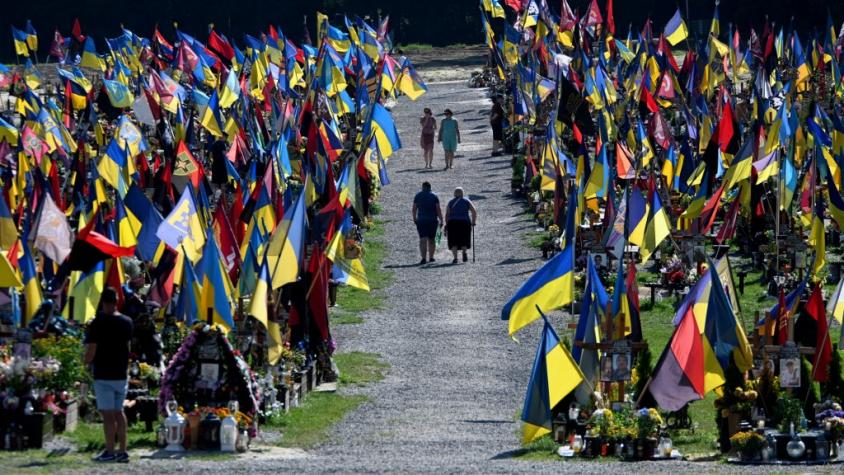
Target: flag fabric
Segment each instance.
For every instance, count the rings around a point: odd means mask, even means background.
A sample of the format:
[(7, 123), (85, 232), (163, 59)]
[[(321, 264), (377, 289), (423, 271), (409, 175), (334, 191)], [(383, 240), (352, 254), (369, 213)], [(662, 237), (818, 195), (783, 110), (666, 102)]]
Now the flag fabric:
[(105, 236), (93, 230), (96, 220), (92, 219), (85, 228), (82, 229), (75, 240), (68, 258), (69, 269), (79, 271), (88, 272), (98, 263), (107, 259), (113, 258), (128, 257), (133, 255), (135, 251), (135, 247), (121, 247)]
[(18, 239), (18, 228), (11, 214), (3, 194), (0, 194), (0, 249), (10, 249)]
[(666, 25), (664, 32), (666, 40), (673, 46), (675, 46), (686, 39), (688, 36), (688, 30), (684, 21), (681, 16), (680, 9), (678, 8), (673, 16)]
[(40, 282), (37, 274), (33, 257), (28, 245), (25, 240), (20, 240), (23, 253), (18, 262), (18, 266), (21, 273), (23, 288), (23, 294), (26, 302), (25, 315), (26, 321), (30, 321), (37, 313), (40, 308), (42, 301), (42, 295)]
[(130, 179), (127, 175), (130, 159), (126, 150), (119, 145), (116, 138), (113, 138), (103, 154), (97, 166), (97, 169), (101, 177), (115, 189), (121, 198), (125, 197), (130, 184)]
[[(220, 325), (226, 332), (234, 328), (233, 311), (232, 307), (233, 289), (226, 272), (225, 272), (216, 240), (212, 238), (203, 247), (202, 257), (196, 266), (198, 282), (200, 287), (200, 296), (198, 307), (203, 320), (211, 316), (209, 323)], [(209, 231), (209, 235), (213, 234)]]
[(23, 287), (23, 283), (18, 272), (14, 269), (4, 253), (0, 252), (0, 288), (19, 288)]
[(512, 335), (523, 327), (540, 317), (535, 311), (536, 306), (549, 310), (559, 308), (572, 302), (574, 285), (574, 242), (569, 242), (563, 250), (548, 261), (529, 278), (516, 292), (503, 308), (501, 314), (501, 320), (509, 320), (509, 334)]
[(293, 206), (286, 211), (283, 218), (274, 231), (267, 245), (266, 254), (271, 277), (273, 290), (289, 283), (295, 282), (298, 278), (304, 252), (306, 222), (305, 203), (305, 187), (303, 187)]
[(523, 443), (528, 443), (550, 432), (552, 427), (552, 411), (557, 404), (581, 383), (584, 379), (583, 375), (569, 352), (561, 343), (559, 338), (544, 315), (539, 312), (545, 322), (537, 350), (521, 416), (524, 423), (523, 428)]
[(52, 197), (48, 194), (43, 199), (39, 216), (36, 224), (33, 228), (34, 238), (34, 246), (55, 263), (62, 263), (70, 253), (73, 234), (63, 211), (57, 206)]
[(844, 278), (843, 276), (837, 285), (835, 290), (831, 295), (828, 301), (826, 309), (827, 313), (831, 315), (834, 319), (838, 321), (839, 325), (844, 325)]
[(702, 399), (705, 393), (704, 386), (704, 352), (699, 330), (692, 306), (688, 306), (681, 319), (680, 324), (676, 326), (669, 342), (655, 367), (652, 379), (648, 387), (650, 392), (660, 408), (669, 411), (676, 411), (681, 409), (690, 402)]
[(109, 101), (113, 107), (120, 109), (132, 107), (134, 100), (134, 96), (127, 86), (117, 81), (109, 80), (105, 79), (103, 82)]
[(191, 187), (187, 186), (171, 212), (160, 224), (156, 232), (158, 238), (173, 249), (184, 254), (192, 262), (196, 262), (202, 255), (202, 249), (206, 241), (205, 232), (194, 201)]
[(823, 302), (822, 289), (820, 285), (816, 284), (806, 304), (806, 314), (814, 320), (815, 325), (816, 341), (814, 342), (815, 352), (814, 358), (812, 364), (812, 368), (813, 381), (824, 382), (828, 381), (830, 376), (829, 371), (832, 354), (831, 336), (829, 330), (825, 307)]
[(29, 47), (27, 41), (27, 34), (23, 31), (17, 29), (11, 26), (12, 35), (15, 49), (15, 53), (20, 56), (29, 57)]

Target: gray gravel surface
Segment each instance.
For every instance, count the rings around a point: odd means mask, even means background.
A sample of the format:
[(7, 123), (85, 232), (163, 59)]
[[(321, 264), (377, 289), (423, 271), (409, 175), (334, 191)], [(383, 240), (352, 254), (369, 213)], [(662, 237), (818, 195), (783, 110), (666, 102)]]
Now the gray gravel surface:
[[(541, 263), (536, 250), (528, 249), (521, 236), (534, 227), (523, 212), (523, 204), (509, 196), (510, 157), (490, 157), (491, 135), (488, 123), (489, 102), (483, 90), (469, 89), (461, 82), (430, 84), (428, 93), (415, 103), (404, 98), (393, 110), (405, 148), (389, 160), (392, 184), (385, 188), (381, 201), (386, 229), (387, 254), (385, 267), (394, 270), (395, 280), (387, 292), (386, 309), (368, 312), (360, 325), (336, 325), (332, 328), (340, 352), (363, 351), (379, 353), (392, 366), (387, 377), (378, 384), (350, 390), (368, 395), (372, 399), (351, 414), (334, 429), (330, 441), (305, 456), (283, 454), (231, 461), (180, 461), (134, 460), (129, 466), (115, 467), (118, 471), (145, 472), (151, 470), (199, 472), (296, 472), (435, 473), (472, 472), (494, 473), (533, 472), (613, 473), (625, 471), (661, 473), (770, 473), (770, 469), (750, 470), (718, 463), (684, 462), (639, 462), (523, 461), (514, 458), (519, 448), (517, 415), (522, 404), (541, 325), (534, 324), (520, 332), (518, 343), (508, 338), (506, 324), (499, 317), (501, 307), (515, 290)], [(456, 186), (462, 186), (478, 208), (477, 262), (453, 265), (447, 251), (439, 249), (436, 262), (420, 267), (416, 233), (410, 214), (411, 203), (423, 180), (431, 181), (444, 206)], [(438, 116), (445, 107), (451, 108), (459, 121), (463, 139), (454, 170), (443, 171), (442, 149), (435, 149), (435, 170), (425, 171), (418, 144), (418, 120), (423, 107), (430, 107)], [(807, 472), (832, 472), (828, 470), (803, 470)]]

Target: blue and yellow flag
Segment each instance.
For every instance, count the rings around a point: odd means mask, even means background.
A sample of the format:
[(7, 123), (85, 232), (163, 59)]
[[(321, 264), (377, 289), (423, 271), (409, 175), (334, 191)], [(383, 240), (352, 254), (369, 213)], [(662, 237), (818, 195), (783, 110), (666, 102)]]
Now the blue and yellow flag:
[(104, 86), (111, 105), (116, 108), (127, 108), (132, 107), (134, 100), (134, 96), (127, 86), (117, 81), (108, 80), (104, 80)]
[(210, 237), (204, 247), (202, 258), (197, 265), (197, 277), (200, 284), (200, 291), (199, 310), (203, 319), (211, 317), (211, 323), (220, 325), (227, 331), (234, 328), (232, 305), (233, 293), (233, 288), (226, 271), (216, 241), (213, 237), (213, 229), (207, 233)]
[(205, 232), (192, 195), (191, 186), (187, 185), (184, 190), (181, 197), (169, 215), (161, 223), (156, 232), (156, 236), (173, 249), (184, 254), (192, 262), (197, 261), (202, 255), (202, 249), (206, 241)]
[(101, 177), (118, 192), (119, 197), (124, 198), (127, 192), (130, 184), (125, 172), (128, 170), (128, 164), (129, 160), (125, 150), (119, 146), (116, 138), (113, 138), (101, 158), (97, 166), (97, 169)]
[(536, 306), (549, 310), (559, 308), (572, 302), (573, 298), (574, 278), (574, 247), (572, 239), (563, 250), (547, 262), (530, 277), (518, 290), (502, 309), (501, 320), (509, 320), (509, 334), (512, 335), (520, 329), (537, 319), (539, 315), (535, 312)]
[(34, 261), (30, 250), (25, 240), (21, 240), (23, 254), (18, 262), (21, 273), (24, 288), (23, 292), (26, 302), (26, 310), (25, 315), (27, 321), (31, 321), (40, 308), (42, 301), (42, 296), (40, 282), (36, 272)]
[[(552, 427), (552, 411), (556, 405), (580, 384), (585, 378), (569, 352), (561, 343), (559, 338), (545, 316), (539, 311), (539, 315), (544, 319), (544, 326), (536, 355), (521, 417), (523, 423), (523, 437), (522, 442), (526, 444), (550, 432)], [(538, 306), (533, 311), (540, 310)]]
[(666, 40), (673, 46), (675, 46), (686, 39), (688, 36), (688, 30), (684, 21), (681, 16), (679, 8), (678, 8), (673, 16), (666, 25), (664, 32)]
[(273, 290), (289, 283), (295, 282), (298, 278), (304, 251), (304, 245), (306, 225), (305, 192), (306, 187), (303, 187), (295, 203), (285, 214), (273, 233), (267, 246), (266, 257), (271, 275)]
[(13, 27), (11, 27), (14, 45), (16, 54), (25, 57), (29, 57), (29, 50), (27, 40), (28, 37), (26, 33)]

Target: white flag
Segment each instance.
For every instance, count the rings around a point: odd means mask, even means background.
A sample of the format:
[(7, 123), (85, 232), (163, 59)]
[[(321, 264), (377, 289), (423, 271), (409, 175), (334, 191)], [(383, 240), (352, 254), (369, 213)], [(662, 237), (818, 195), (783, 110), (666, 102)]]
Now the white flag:
[(45, 194), (41, 212), (37, 224), (34, 229), (35, 233), (34, 242), (34, 246), (53, 261), (58, 264), (62, 263), (69, 254), (71, 249), (73, 234), (64, 214), (57, 206), (49, 194)]

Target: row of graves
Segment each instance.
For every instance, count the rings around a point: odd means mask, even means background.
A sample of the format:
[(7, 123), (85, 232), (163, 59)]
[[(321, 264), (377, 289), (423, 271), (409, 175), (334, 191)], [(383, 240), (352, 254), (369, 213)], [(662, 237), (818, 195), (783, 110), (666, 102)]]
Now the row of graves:
[[(358, 17), (340, 30), (319, 13), (315, 44), (296, 44), (274, 27), (256, 37), (245, 35), (246, 50), (212, 29), (207, 44), (177, 29), (173, 44), (157, 28), (150, 40), (127, 30), (109, 41), (109, 54), (97, 54), (96, 43), (75, 24), (74, 34), (50, 49), (59, 65), (32, 65), (0, 71), (0, 89), (10, 107), (0, 113), (0, 436), (0, 450), (40, 449), (52, 436), (98, 420), (90, 372), (82, 364), (86, 327), (98, 312), (101, 294), (105, 286), (118, 290), (118, 309), (134, 321), (125, 409), (130, 424), (141, 424), (165, 451), (203, 450), (246, 451), (266, 421), (300, 405), (310, 390), (335, 391), (339, 372), (331, 359), (337, 345), (330, 332), (329, 313), (343, 285), (369, 291), (363, 260), (365, 232), (372, 227), (371, 205), (388, 182), (386, 160), (401, 147), (388, 105), (402, 95), (415, 99), (426, 91), (408, 58), (394, 54), (386, 23), (374, 28)], [(17, 53), (35, 53), (22, 41)]]
[[(839, 120), (841, 110), (830, 99), (843, 91), (828, 81), (829, 67), (818, 66), (804, 78), (793, 59), (750, 64), (741, 74), (718, 60), (718, 33), (697, 40), (710, 56), (689, 46), (682, 66), (670, 64), (669, 30), (684, 22), (678, 11), (658, 40), (649, 21), (636, 42), (614, 40), (594, 0), (587, 15), (578, 20), (564, 2), (562, 12), (507, 10), (502, 19), (491, 10), (484, 17), (490, 69), (497, 78), (489, 94), (504, 95), (507, 121), (504, 145), (512, 157), (512, 194), (524, 199), (536, 225), (533, 242), (547, 261), (523, 286), (502, 311), (512, 334), (540, 316), (526, 315), (535, 307), (546, 322), (522, 413), (526, 444), (549, 432), (562, 457), (617, 457), (628, 461), (682, 459), (682, 444), (674, 444), (701, 429), (689, 408), (706, 405), (717, 424), (717, 434), (706, 433), (728, 462), (743, 464), (835, 464), (844, 462), (844, 391), (838, 335), (842, 317), (840, 242), (840, 184), (823, 138), (837, 128), (814, 117), (829, 113)], [(776, 115), (790, 114), (793, 136), (780, 142), (764, 135), (778, 133)], [(555, 342), (565, 349), (578, 370), (562, 371), (567, 362), (548, 362)], [(704, 70), (724, 83), (708, 94), (699, 72)], [(760, 84), (782, 92), (775, 106), (760, 90)], [(558, 295), (539, 295), (550, 278)], [(557, 308), (563, 324), (541, 314)], [(754, 118), (754, 109), (770, 108), (765, 119)], [(666, 342), (659, 334), (660, 325), (672, 328)], [(563, 391), (558, 380), (582, 382)], [(564, 327), (563, 340), (550, 327)], [(809, 140), (817, 146), (795, 151)], [(671, 84), (694, 84), (680, 91)], [(664, 348), (648, 346), (657, 340)]]

